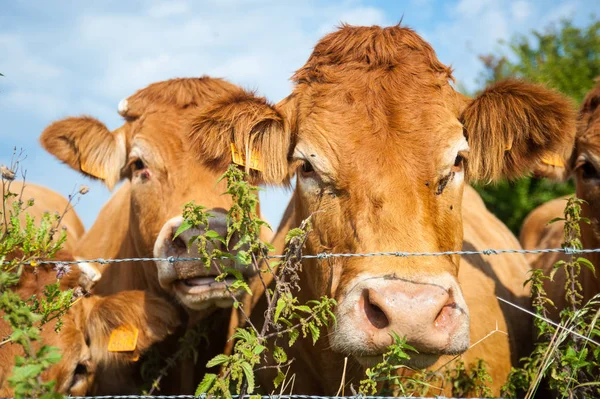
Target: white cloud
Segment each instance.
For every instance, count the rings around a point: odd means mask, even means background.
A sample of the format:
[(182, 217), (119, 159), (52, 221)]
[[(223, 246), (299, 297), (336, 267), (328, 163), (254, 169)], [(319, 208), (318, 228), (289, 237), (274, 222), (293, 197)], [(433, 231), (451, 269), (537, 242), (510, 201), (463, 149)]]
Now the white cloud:
[(532, 4), (527, 1), (516, 1), (511, 4), (511, 12), (515, 23), (522, 23), (529, 18), (533, 11), (532, 8)]

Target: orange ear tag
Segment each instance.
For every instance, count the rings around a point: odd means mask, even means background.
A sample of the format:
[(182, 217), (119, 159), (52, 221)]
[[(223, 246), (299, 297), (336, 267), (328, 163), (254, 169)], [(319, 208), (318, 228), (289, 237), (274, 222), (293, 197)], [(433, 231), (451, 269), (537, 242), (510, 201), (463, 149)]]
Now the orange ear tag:
[(124, 325), (112, 330), (108, 345), (108, 352), (127, 352), (134, 351), (136, 348), (139, 331), (137, 328), (130, 326)]
[[(236, 149), (234, 143), (231, 143), (231, 148), (233, 164), (234, 163), (241, 166), (246, 166), (246, 161), (244, 155)], [(251, 151), (250, 154), (250, 164), (248, 165), (250, 169), (253, 169), (258, 171), (262, 171), (262, 167), (260, 159), (258, 155)]]
[(550, 166), (561, 167), (561, 168), (565, 167), (564, 163), (562, 160), (561, 156), (555, 153), (550, 153), (541, 158), (541, 162), (545, 164)]

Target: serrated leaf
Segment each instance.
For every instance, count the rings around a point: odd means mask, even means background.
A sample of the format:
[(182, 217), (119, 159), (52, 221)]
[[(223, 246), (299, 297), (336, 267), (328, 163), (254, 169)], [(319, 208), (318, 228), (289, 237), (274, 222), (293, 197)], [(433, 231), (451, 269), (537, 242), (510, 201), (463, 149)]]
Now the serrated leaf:
[(313, 345), (316, 344), (316, 343), (320, 336), (320, 331), (318, 327), (312, 323), (309, 323), (308, 326), (313, 341)]
[(192, 227), (192, 225), (189, 221), (185, 220), (183, 222), (177, 230), (173, 237), (173, 241), (174, 240), (182, 233), (186, 231)]
[(241, 365), (240, 365), (244, 373), (246, 379), (247, 385), (247, 389), (248, 393), (253, 393), (255, 385), (255, 381), (254, 374), (252, 367), (248, 362), (242, 362)]
[(300, 331), (296, 329), (292, 329), (294, 330), (290, 330), (288, 334), (289, 335), (289, 339), (288, 346), (293, 346), (295, 342), (296, 342), (300, 335)]
[(253, 352), (255, 355), (260, 355), (266, 348), (265, 346), (261, 345), (256, 345), (258, 346), (254, 347)]
[(206, 367), (209, 368), (223, 364), (229, 361), (229, 356), (223, 354), (219, 354), (212, 359), (207, 362)]
[(238, 251), (235, 257), (236, 261), (240, 264), (243, 265), (248, 265), (252, 262), (251, 255), (246, 251), (240, 250), (242, 251)]
[(285, 374), (280, 370), (278, 370), (278, 373), (276, 377), (274, 378), (273, 383), (275, 388), (277, 388), (285, 379)]
[(276, 323), (277, 323), (281, 314), (285, 307), (286, 303), (284, 299), (283, 298), (279, 298), (277, 301), (273, 322)]
[(250, 288), (247, 283), (241, 280), (236, 280), (231, 284), (231, 288), (235, 290), (240, 289), (240, 288), (250, 295), (252, 295), (252, 292)]
[(206, 374), (205, 374), (203, 379), (196, 389), (195, 396), (199, 396), (208, 392), (214, 384), (217, 378), (217, 374), (208, 373)]
[(276, 362), (280, 364), (286, 362), (288, 358), (286, 352), (280, 347), (276, 345), (275, 344), (273, 351), (273, 357)]

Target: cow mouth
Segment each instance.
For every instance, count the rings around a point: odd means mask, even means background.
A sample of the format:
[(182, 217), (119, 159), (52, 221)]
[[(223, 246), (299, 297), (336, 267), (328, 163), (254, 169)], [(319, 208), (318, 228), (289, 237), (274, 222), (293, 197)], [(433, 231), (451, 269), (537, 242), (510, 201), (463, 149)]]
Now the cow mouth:
[(232, 277), (228, 277), (221, 281), (216, 281), (214, 276), (197, 276), (191, 278), (176, 280), (174, 283), (177, 290), (188, 295), (195, 295), (207, 293), (213, 291), (222, 291), (224, 295), (229, 295), (226, 288), (231, 285), (236, 279)]

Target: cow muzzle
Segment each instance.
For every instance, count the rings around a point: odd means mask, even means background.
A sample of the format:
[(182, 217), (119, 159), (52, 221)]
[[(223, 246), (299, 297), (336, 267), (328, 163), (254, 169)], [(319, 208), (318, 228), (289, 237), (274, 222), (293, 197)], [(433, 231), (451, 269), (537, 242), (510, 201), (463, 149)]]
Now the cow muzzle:
[(467, 350), (469, 345), (469, 316), (467, 307), (456, 279), (449, 275), (413, 280), (405, 279), (392, 275), (380, 277), (359, 276), (349, 285), (350, 289), (341, 301), (336, 311), (338, 323), (331, 336), (333, 349), (348, 355), (354, 355), (361, 364), (368, 366), (379, 360), (381, 356), (393, 342), (393, 333), (406, 338), (408, 344), (414, 347), (419, 353), (408, 352), (412, 359), (407, 364), (416, 367), (426, 367), (435, 362), (440, 355), (461, 353)]
[[(245, 267), (241, 267), (231, 260), (216, 260), (207, 265), (202, 260), (188, 260), (176, 261), (177, 258), (201, 258), (198, 244), (194, 238), (205, 233), (207, 229), (190, 228), (176, 237), (176, 233), (184, 221), (181, 216), (170, 219), (162, 228), (154, 245), (154, 256), (158, 258), (165, 258), (169, 259), (156, 261), (159, 281), (162, 288), (174, 294), (184, 306), (192, 310), (203, 310), (213, 307), (232, 307), (234, 295), (238, 299), (243, 294), (239, 291), (228, 290), (228, 286), (234, 281), (233, 277), (228, 277), (221, 281), (214, 280), (225, 267), (239, 269), (243, 274), (250, 275), (250, 270)], [(215, 216), (209, 219), (208, 229), (215, 231), (224, 238), (227, 234), (226, 214), (215, 210), (210, 212)], [(206, 250), (209, 254), (213, 249), (227, 251), (225, 245), (219, 242), (215, 244), (207, 241)], [(236, 241), (234, 237), (229, 243), (232, 248)]]

